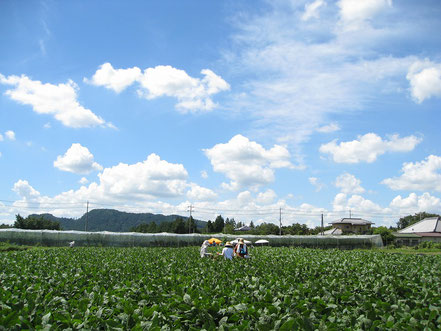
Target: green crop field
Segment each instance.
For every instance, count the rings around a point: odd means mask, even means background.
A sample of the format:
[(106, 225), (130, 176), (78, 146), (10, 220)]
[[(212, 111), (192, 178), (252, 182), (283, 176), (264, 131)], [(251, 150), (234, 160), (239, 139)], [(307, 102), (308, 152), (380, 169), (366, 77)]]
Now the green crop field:
[(164, 329), (290, 330), (295, 329), (349, 330), (358, 329), (441, 329), (441, 256), (430, 256), (391, 254), (375, 251), (349, 251), (262, 247), (253, 249), (251, 260), (225, 261), (221, 259), (201, 259), (197, 247), (181, 248), (59, 248), (4, 252), (0, 254), (0, 329), (64, 329), (68, 328), (157, 330)]

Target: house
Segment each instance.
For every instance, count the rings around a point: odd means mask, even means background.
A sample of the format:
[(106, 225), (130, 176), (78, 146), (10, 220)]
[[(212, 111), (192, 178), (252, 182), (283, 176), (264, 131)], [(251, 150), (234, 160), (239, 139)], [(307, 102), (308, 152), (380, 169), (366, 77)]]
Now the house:
[(370, 229), (372, 224), (374, 224), (375, 223), (359, 218), (343, 218), (330, 223), (334, 229), (335, 228), (342, 230), (342, 234), (354, 233), (357, 234), (363, 234), (368, 233)]
[(415, 246), (424, 241), (431, 241), (441, 243), (441, 217), (429, 217), (431, 218), (426, 218), (399, 231), (393, 234), (395, 238), (395, 243), (408, 246)]

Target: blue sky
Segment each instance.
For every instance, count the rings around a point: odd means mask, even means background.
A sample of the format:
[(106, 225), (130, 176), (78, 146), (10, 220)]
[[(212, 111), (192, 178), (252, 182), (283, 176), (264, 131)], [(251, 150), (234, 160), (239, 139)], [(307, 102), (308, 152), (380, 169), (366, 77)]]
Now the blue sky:
[(437, 1), (348, 0), (270, 1), (166, 1), (156, 2), (134, 1), (34, 1), (20, 2), (7, 0), (0, 3), (0, 42), (2, 49), (0, 60), (0, 222), (11, 223), (17, 214), (48, 212), (58, 216), (79, 217), (85, 212), (87, 200), (92, 208), (113, 208), (125, 211), (188, 215), (188, 206), (192, 205), (195, 218), (209, 220), (220, 214), (245, 222), (278, 222), (280, 208), (284, 225), (299, 222), (312, 227), (320, 224), (320, 214), (324, 214), (326, 223), (344, 216), (364, 217), (380, 225), (394, 225), (399, 217), (422, 211), (441, 213), (441, 133), (439, 129), (441, 100), (441, 33), (441, 4)]

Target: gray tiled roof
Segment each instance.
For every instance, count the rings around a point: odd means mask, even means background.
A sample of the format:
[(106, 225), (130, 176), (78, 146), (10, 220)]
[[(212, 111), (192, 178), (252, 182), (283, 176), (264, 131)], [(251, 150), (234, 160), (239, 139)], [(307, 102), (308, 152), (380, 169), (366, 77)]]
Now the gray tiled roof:
[(397, 231), (400, 233), (424, 233), (437, 232), (441, 233), (441, 221), (440, 217), (429, 217), (431, 218), (426, 218), (401, 230)]

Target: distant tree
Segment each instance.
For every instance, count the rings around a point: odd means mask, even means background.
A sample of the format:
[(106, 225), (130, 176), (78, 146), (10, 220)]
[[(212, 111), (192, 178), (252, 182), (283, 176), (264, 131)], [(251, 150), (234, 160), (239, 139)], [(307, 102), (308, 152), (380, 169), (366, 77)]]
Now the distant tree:
[(163, 222), (159, 224), (158, 228), (158, 232), (174, 232), (174, 227), (175, 223), (173, 222)]
[(208, 220), (205, 230), (206, 233), (212, 233), (214, 232), (214, 228), (213, 223), (211, 220)]
[(220, 215), (218, 215), (215, 220), (213, 228), (214, 232), (219, 232), (219, 233), (223, 231), (225, 224), (223, 217)]
[(57, 221), (53, 221), (45, 219), (42, 217), (38, 217), (28, 216), (27, 218), (23, 218), (21, 215), (17, 214), (16, 216), (16, 220), (14, 224), (14, 228), (29, 229), (42, 229), (57, 230), (61, 230), (61, 227), (59, 222)]
[(254, 223), (252, 222), (254, 221), (251, 221), (249, 227), (250, 225), (250, 228), (254, 229), (255, 227)]
[(285, 227), (282, 228), (283, 231), (282, 232), (286, 234), (297, 235), (307, 235), (311, 233), (310, 229), (306, 226), (306, 224), (293, 223), (292, 225)]
[(397, 227), (398, 229), (402, 229), (420, 221), (421, 220), (428, 217), (437, 217), (441, 215), (436, 214), (432, 214), (424, 212), (419, 212), (421, 213), (417, 213), (414, 215), (409, 215), (405, 217), (399, 219), (397, 223)]
[(152, 223), (143, 223), (131, 228), (130, 231), (132, 232), (151, 233), (157, 233), (158, 231), (158, 227), (155, 222), (150, 222)]
[(173, 231), (172, 232), (180, 234), (188, 233), (188, 228), (186, 228), (186, 225), (182, 217), (178, 216), (174, 222), (172, 227)]
[(392, 235), (393, 230), (389, 229), (388, 228), (384, 226), (381, 226), (373, 229), (373, 234), (380, 234), (384, 245), (386, 246), (392, 243), (393, 243), (394, 239), (393, 233)]
[(198, 233), (199, 231), (197, 229), (196, 224), (192, 216), (190, 216), (185, 223), (186, 228), (188, 233)]
[(276, 225), (272, 223), (263, 223), (261, 224), (255, 228), (255, 232), (258, 234), (265, 235), (273, 234), (274, 235), (278, 235), (279, 233), (279, 227)]
[(8, 228), (12, 228), (13, 226), (6, 224), (0, 224), (0, 229)]
[(234, 234), (235, 227), (230, 223), (226, 223), (224, 227), (222, 232), (228, 234)]

